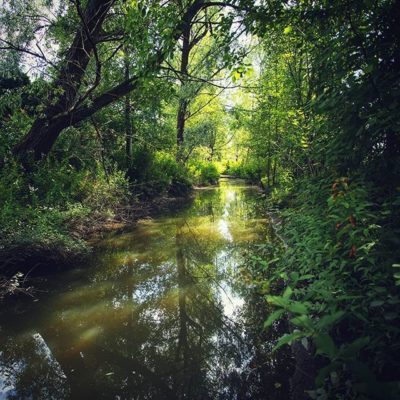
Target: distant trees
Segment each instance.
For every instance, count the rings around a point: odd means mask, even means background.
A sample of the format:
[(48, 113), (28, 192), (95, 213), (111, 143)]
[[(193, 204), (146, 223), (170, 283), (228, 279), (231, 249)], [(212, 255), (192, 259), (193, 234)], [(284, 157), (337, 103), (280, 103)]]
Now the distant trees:
[(338, 0), (326, 4), (322, 2), (294, 1), (288, 6), (283, 2), (270, 2), (262, 5), (262, 12), (249, 13), (250, 30), (260, 38), (259, 58), (260, 80), (252, 82), (257, 88), (249, 91), (255, 100), (250, 113), (237, 107), (238, 121), (252, 133), (249, 145), (251, 155), (260, 162), (264, 162), (267, 179), (271, 185), (271, 171), (276, 160), (278, 173), (287, 177), (309, 176), (327, 172), (344, 175), (356, 170), (375, 180), (379, 186), (384, 183), (393, 190), (399, 183), (400, 171), (398, 161), (400, 154), (400, 137), (398, 125), (398, 95), (395, 89), (399, 83), (400, 47), (396, 38), (399, 33), (400, 11), (395, 1), (386, 1), (375, 3), (361, 0), (354, 2)]

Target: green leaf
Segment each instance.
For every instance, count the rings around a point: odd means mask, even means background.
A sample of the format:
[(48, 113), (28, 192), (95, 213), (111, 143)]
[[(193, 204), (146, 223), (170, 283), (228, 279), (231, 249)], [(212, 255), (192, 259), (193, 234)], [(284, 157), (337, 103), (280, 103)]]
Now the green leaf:
[(291, 287), (288, 286), (284, 292), (283, 294), (283, 298), (288, 299), (290, 298), (293, 292), (293, 289), (292, 291)]
[(266, 321), (264, 323), (264, 328), (266, 328), (270, 326), (278, 319), (284, 314), (285, 310), (283, 309), (279, 309), (270, 314)]
[(315, 277), (314, 276), (313, 274), (307, 274), (305, 275), (304, 275), (299, 278), (298, 277), (298, 281), (309, 280)]
[(308, 309), (306, 305), (304, 303), (298, 302), (293, 302), (288, 306), (288, 310), (291, 312), (299, 314), (306, 314), (308, 313)]
[(304, 336), (304, 335), (302, 332), (298, 332), (298, 331), (291, 334), (286, 334), (281, 337), (278, 341), (276, 345), (274, 346), (273, 351), (275, 351), (281, 347), (286, 344), (292, 344), (290, 343), (297, 339)]
[(318, 327), (322, 330), (330, 327), (331, 326), (344, 316), (345, 312), (341, 311), (337, 311), (337, 312), (325, 316), (320, 319), (318, 323)]
[(293, 30), (292, 26), (288, 25), (290, 26), (288, 26), (284, 29), (283, 33), (286, 35), (292, 32)]
[(371, 309), (372, 308), (374, 307), (378, 307), (384, 304), (385, 302), (382, 300), (374, 300), (376, 301), (372, 301), (370, 304)]
[(299, 273), (295, 271), (290, 273), (290, 278), (293, 282), (297, 282), (299, 278)]
[(273, 296), (269, 295), (265, 297), (268, 303), (279, 306), (285, 308), (289, 305), (290, 300), (286, 298), (279, 296)]
[(320, 334), (315, 337), (315, 341), (316, 347), (317, 349), (316, 354), (323, 354), (327, 356), (331, 359), (333, 359), (337, 356), (338, 352), (338, 350), (329, 334)]
[(311, 330), (313, 330), (313, 324), (311, 319), (306, 315), (301, 315), (290, 319), (290, 322), (297, 326)]
[(387, 320), (393, 320), (398, 318), (398, 314), (394, 312), (388, 312), (384, 314), (384, 318)]
[(361, 337), (357, 339), (351, 343), (347, 345), (344, 345), (340, 352), (340, 356), (344, 358), (352, 359), (358, 354), (360, 350), (366, 346), (370, 341), (370, 337), (366, 336), (368, 337)]

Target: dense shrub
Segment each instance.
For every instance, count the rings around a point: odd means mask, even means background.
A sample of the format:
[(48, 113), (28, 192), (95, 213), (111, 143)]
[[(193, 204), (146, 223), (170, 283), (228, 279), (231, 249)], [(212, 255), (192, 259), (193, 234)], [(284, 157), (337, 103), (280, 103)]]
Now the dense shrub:
[(132, 172), (130, 176), (132, 180), (132, 187), (135, 192), (150, 197), (160, 196), (168, 194), (177, 195), (182, 195), (188, 192), (191, 187), (191, 181), (187, 169), (182, 165), (177, 162), (173, 155), (163, 152), (158, 152), (152, 153), (147, 149), (136, 150), (133, 162)]
[(199, 179), (198, 183), (203, 185), (212, 184), (216, 184), (218, 181), (220, 175), (217, 166), (213, 163), (209, 162), (207, 163), (203, 162), (205, 163), (200, 163), (197, 165), (198, 179)]
[(73, 230), (80, 229), (86, 230), (97, 222), (113, 216), (113, 212), (119, 204), (125, 203), (128, 197), (128, 183), (120, 171), (106, 173), (99, 165), (92, 170), (79, 170), (66, 163), (53, 163), (45, 162), (28, 174), (12, 162), (5, 165), (0, 174), (0, 258), (9, 263), (14, 252), (24, 250), (27, 255), (35, 251), (63, 253), (66, 257), (83, 252), (86, 248), (79, 235), (71, 234)]
[(281, 296), (267, 296), (269, 303), (277, 307), (277, 311), (270, 316), (267, 326), (285, 313), (290, 319), (294, 330), (281, 338), (277, 347), (300, 338), (305, 343), (311, 340), (315, 343), (316, 353), (321, 356), (324, 364), (317, 377), (317, 392), (311, 392), (311, 396), (335, 396), (328, 398), (352, 399), (367, 393), (367, 398), (396, 399), (399, 362), (399, 349), (400, 333), (397, 327), (399, 322), (398, 306), (400, 302), (400, 294), (396, 282), (396, 270), (392, 266), (398, 262), (399, 251), (394, 246), (393, 238), (399, 235), (399, 220), (393, 220), (393, 216), (399, 216), (400, 202), (398, 198), (381, 201), (381, 194), (365, 184), (362, 180), (343, 178), (321, 178), (299, 182), (288, 209), (283, 212), (284, 226), (282, 233), (288, 245), (287, 249), (277, 262), (276, 281), (287, 281), (287, 288)]
[(258, 161), (252, 161), (245, 163), (240, 162), (236, 162), (228, 163), (225, 170), (225, 173), (239, 178), (245, 179), (253, 183), (260, 183), (263, 175), (263, 169)]
[(200, 170), (200, 175), (202, 183), (216, 184), (218, 181), (220, 175), (218, 170), (215, 164), (211, 163), (206, 164), (202, 166)]
[(190, 175), (191, 173), (191, 178), (196, 185), (212, 185), (217, 184), (220, 176), (220, 166), (215, 162), (209, 162), (201, 160), (196, 160), (191, 160), (189, 167)]

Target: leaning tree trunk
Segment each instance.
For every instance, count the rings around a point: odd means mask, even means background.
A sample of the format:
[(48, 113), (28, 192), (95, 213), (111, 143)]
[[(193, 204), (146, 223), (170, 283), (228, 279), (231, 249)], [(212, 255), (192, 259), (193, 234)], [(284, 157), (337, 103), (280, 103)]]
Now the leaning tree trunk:
[[(109, 90), (93, 98), (89, 104), (85, 100), (91, 95), (98, 84), (101, 76), (101, 65), (96, 48), (96, 44), (101, 42), (102, 25), (110, 9), (116, 0), (88, 0), (87, 6), (84, 12), (78, 8), (81, 23), (59, 71), (57, 79), (53, 83), (51, 93), (48, 98), (48, 104), (41, 117), (37, 118), (22, 141), (14, 147), (13, 154), (20, 160), (22, 164), (29, 168), (31, 160), (39, 160), (48, 154), (63, 129), (73, 126), (90, 117), (99, 110), (120, 99), (138, 87), (141, 76), (137, 75), (121, 82)], [(226, 5), (212, 2), (208, 3), (203, 0), (195, 0), (185, 11), (175, 27), (172, 38), (175, 42), (183, 35), (184, 41), (190, 37), (184, 34), (190, 27), (191, 21), (200, 10), (215, 5)], [(90, 60), (94, 53), (96, 60), (96, 80), (93, 86), (80, 96), (80, 89)], [(171, 49), (167, 46), (148, 58), (145, 73), (157, 70)], [(187, 65), (183, 64), (183, 71), (187, 71)], [(183, 106), (183, 110), (186, 115), (186, 110)], [(190, 43), (187, 50), (190, 51)]]
[(69, 125), (68, 118), (71, 109), (73, 109), (78, 99), (80, 87), (92, 54), (95, 49), (95, 44), (99, 35), (106, 16), (115, 0), (89, 0), (85, 12), (80, 11), (81, 23), (59, 71), (57, 79), (54, 83), (52, 92), (49, 97), (48, 105), (45, 109), (43, 117), (39, 118), (34, 122), (25, 138), (14, 148), (14, 153), (22, 162), (26, 164), (31, 156), (35, 161), (48, 153), (57, 139), (61, 131)]
[(66, 117), (61, 117), (53, 120), (39, 119), (34, 122), (27, 136), (14, 149), (14, 153), (24, 164), (28, 164), (31, 161), (39, 160), (43, 155), (48, 154), (58, 137), (61, 131), (67, 127), (68, 123)]

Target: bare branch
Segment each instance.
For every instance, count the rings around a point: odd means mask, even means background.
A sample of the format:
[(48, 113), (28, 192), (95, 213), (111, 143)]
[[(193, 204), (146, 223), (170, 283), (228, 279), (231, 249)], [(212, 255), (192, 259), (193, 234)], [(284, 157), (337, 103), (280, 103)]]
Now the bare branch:
[(88, 27), (86, 22), (85, 17), (81, 9), (80, 0), (75, 0), (75, 3), (78, 15), (84, 28), (86, 34), (94, 55), (96, 65), (95, 80), (92, 86), (88, 89), (86, 93), (77, 100), (76, 105), (82, 104), (84, 100), (90, 96), (90, 95), (95, 89), (99, 85), (101, 78), (101, 70), (102, 66), (98, 54), (96, 44), (93, 39), (90, 31)]
[(56, 65), (49, 61), (42, 51), (37, 42), (36, 45), (41, 53), (38, 53), (30, 49), (16, 45), (6, 39), (0, 38), (0, 42), (4, 43), (5, 45), (4, 46), (0, 46), (0, 50), (6, 50), (15, 51), (27, 54), (42, 60), (47, 64), (52, 66), (52, 67), (56, 68)]

